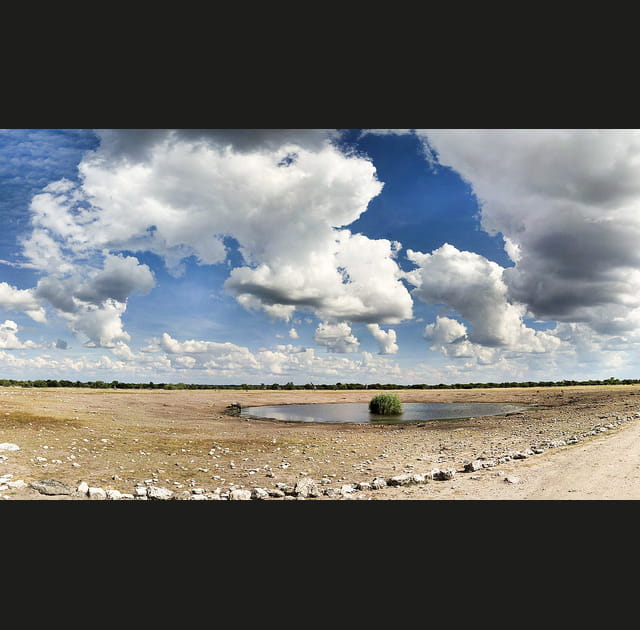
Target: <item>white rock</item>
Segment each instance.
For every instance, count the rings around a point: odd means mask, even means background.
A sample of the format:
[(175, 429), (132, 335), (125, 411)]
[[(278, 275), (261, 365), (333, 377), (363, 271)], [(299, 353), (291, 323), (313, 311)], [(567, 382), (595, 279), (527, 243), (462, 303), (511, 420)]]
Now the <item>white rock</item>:
[(388, 485), (385, 479), (381, 478), (377, 477), (379, 478), (374, 478), (371, 484), (372, 489), (376, 490), (384, 487)]
[(106, 495), (107, 499), (112, 500), (119, 500), (122, 498), (122, 494), (116, 489), (107, 489), (106, 491)]
[(97, 487), (88, 487), (88, 495), (90, 499), (97, 500), (104, 500), (108, 497), (104, 489)]
[(515, 476), (507, 476), (504, 478), (504, 482), (512, 484), (516, 484), (520, 482), (520, 478)]
[(158, 500), (165, 500), (173, 498), (174, 492), (166, 488), (151, 486), (147, 488), (147, 494), (148, 498)]
[(139, 486), (135, 488), (135, 495), (138, 497), (146, 497), (147, 495), (147, 488), (142, 486)]
[(11, 443), (0, 443), (0, 451), (15, 451), (20, 450), (20, 448), (17, 444)]
[(235, 489), (230, 491), (229, 496), (229, 500), (250, 500), (252, 495), (251, 491), (243, 489)]
[(310, 497), (315, 497), (320, 496), (321, 493), (313, 479), (307, 477), (297, 480), (294, 490), (294, 492), (297, 496)]
[(269, 494), (265, 489), (261, 488), (253, 488), (251, 492), (251, 498), (254, 499), (267, 499), (269, 496)]
[(78, 485), (77, 490), (77, 492), (81, 494), (86, 495), (88, 494), (89, 486), (87, 482), (83, 481)]

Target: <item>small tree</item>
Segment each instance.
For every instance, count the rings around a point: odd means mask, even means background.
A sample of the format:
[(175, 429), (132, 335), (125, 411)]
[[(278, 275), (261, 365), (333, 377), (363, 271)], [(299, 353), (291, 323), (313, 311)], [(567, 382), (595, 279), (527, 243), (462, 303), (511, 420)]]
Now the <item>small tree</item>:
[(397, 415), (402, 414), (403, 411), (401, 402), (397, 395), (386, 393), (378, 394), (371, 399), (369, 403), (369, 412), (382, 415)]

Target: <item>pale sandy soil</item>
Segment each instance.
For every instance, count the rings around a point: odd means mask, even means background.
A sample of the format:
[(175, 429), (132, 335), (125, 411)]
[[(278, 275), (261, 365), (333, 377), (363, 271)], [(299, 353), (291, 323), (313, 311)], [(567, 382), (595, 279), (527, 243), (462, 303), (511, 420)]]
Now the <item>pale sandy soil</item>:
[[(131, 493), (135, 485), (154, 478), (154, 484), (178, 491), (197, 487), (209, 492), (239, 488), (274, 488), (277, 482), (293, 484), (304, 475), (319, 481), (325, 474), (334, 488), (408, 472), (421, 473), (436, 468), (453, 468), (458, 471), (451, 481), (432, 481), (419, 485), (353, 493), (352, 499), (373, 500), (640, 499), (640, 419), (632, 415), (640, 410), (639, 386), (447, 390), (398, 390), (402, 401), (500, 401), (531, 406), (526, 411), (513, 415), (395, 425), (291, 423), (233, 417), (225, 413), (226, 406), (236, 401), (244, 406), (312, 402), (366, 402), (373, 391), (239, 391), (223, 390), (177, 391), (0, 388), (0, 442), (18, 443), (21, 451), (1, 452), (0, 476), (8, 473), (27, 482), (52, 478), (76, 487), (81, 480), (89, 485)], [(576, 444), (548, 449), (522, 460), (512, 461), (471, 474), (461, 472), (465, 463), (478, 457), (496, 457), (537, 444), (584, 434), (619, 417), (632, 418), (607, 432), (581, 438)], [(3, 499), (54, 500), (31, 489), (0, 491)], [(505, 483), (505, 477), (518, 477), (518, 483)]]
[[(404, 499), (417, 500), (431, 498), (447, 500), (640, 500), (640, 422), (636, 421), (621, 426), (607, 433), (590, 438), (587, 442), (550, 449), (542, 454), (532, 456), (525, 460), (517, 460), (489, 469), (485, 469), (474, 474), (458, 474), (452, 481), (429, 484), (429, 487), (417, 485), (401, 489), (385, 489), (380, 491), (380, 498), (397, 499), (400, 492)], [(517, 483), (506, 481), (507, 477)]]

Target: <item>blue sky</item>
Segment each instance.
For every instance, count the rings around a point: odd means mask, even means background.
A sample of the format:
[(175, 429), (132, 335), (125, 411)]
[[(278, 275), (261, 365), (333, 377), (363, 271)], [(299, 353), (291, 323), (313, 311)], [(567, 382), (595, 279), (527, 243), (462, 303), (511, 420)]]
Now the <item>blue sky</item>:
[(597, 130), (249, 129), (46, 130), (5, 129), (0, 134), (0, 377), (21, 379), (46, 378), (140, 382), (243, 383), (449, 383), (637, 377), (640, 318), (640, 138), (635, 130)]

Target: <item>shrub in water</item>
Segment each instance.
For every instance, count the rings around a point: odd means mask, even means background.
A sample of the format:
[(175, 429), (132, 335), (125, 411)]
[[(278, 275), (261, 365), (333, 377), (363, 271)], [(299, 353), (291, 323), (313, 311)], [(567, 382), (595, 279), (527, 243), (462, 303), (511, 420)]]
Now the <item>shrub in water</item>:
[(397, 395), (393, 394), (384, 393), (374, 396), (369, 403), (369, 412), (382, 415), (397, 415), (402, 413), (402, 404)]

